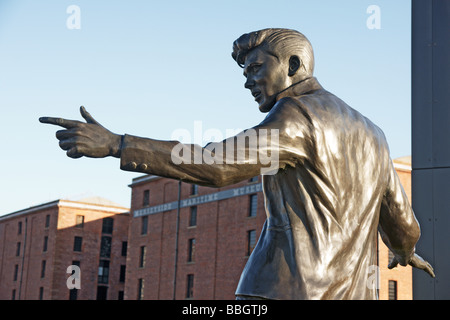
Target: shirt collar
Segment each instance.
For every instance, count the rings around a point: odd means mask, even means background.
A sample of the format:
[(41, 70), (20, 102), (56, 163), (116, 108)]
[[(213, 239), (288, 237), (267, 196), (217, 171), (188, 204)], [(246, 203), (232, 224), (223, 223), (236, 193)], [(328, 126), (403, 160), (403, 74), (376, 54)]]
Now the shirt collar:
[(289, 97), (298, 96), (309, 93), (309, 92), (319, 90), (324, 88), (319, 84), (319, 83), (315, 77), (310, 77), (294, 84), (284, 90), (277, 95), (276, 100), (277, 101), (285, 97)]

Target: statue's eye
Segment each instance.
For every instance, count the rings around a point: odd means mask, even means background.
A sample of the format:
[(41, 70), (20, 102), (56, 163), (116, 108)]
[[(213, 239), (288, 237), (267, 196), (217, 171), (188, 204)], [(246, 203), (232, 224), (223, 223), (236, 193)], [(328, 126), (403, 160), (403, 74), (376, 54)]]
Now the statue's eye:
[(244, 71), (244, 75), (246, 78), (248, 74), (252, 74), (256, 73), (260, 70), (261, 66), (261, 64), (252, 64), (247, 67), (248, 68)]
[(259, 64), (255, 65), (253, 65), (251, 69), (251, 72), (255, 73), (259, 71), (261, 67), (261, 65)]

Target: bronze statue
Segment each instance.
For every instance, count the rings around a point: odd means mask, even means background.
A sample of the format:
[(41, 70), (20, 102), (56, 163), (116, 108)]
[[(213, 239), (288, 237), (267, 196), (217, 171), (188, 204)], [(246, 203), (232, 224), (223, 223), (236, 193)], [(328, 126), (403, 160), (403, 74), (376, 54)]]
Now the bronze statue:
[[(234, 42), (232, 56), (243, 69), (246, 80), (245, 85), (258, 102), (260, 111), (268, 113), (265, 119), (251, 130), (258, 140), (245, 139), (249, 129), (219, 143), (211, 143), (202, 148), (197, 145), (181, 145), (183, 152), (172, 152), (181, 144), (176, 141), (162, 141), (127, 135), (117, 135), (104, 128), (81, 106), (81, 114), (86, 122), (46, 117), (40, 118), (40, 122), (58, 125), (67, 128), (56, 133), (60, 146), (71, 158), (112, 156), (120, 158), (121, 169), (157, 175), (206, 186), (219, 187), (235, 183), (262, 173), (267, 164), (262, 162), (261, 151), (277, 155), (276, 168), (263, 175), (263, 186), (267, 218), (258, 242), (243, 271), (236, 293), (237, 299), (377, 299), (376, 287), (367, 285), (369, 267), (376, 265), (376, 238), (379, 230), (383, 240), (395, 256), (388, 268), (410, 265), (425, 271), (434, 277), (432, 266), (415, 253), (415, 245), (420, 235), (420, 228), (393, 166), (384, 134), (378, 127), (337, 97), (324, 89), (313, 75), (314, 57), (310, 42), (299, 32), (287, 29), (266, 29), (242, 35)], [(200, 152), (216, 160), (212, 163), (185, 161), (180, 159), (191, 159)], [(238, 148), (233, 148), (243, 137), (246, 142)], [(238, 159), (239, 151), (245, 151), (246, 157)], [(272, 135), (259, 139), (270, 131)]]

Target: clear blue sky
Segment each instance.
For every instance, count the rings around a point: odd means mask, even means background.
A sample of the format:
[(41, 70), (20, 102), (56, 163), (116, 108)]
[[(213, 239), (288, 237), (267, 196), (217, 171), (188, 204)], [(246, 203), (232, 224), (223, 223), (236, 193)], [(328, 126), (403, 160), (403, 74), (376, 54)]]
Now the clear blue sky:
[[(69, 159), (59, 147), (55, 135), (56, 127), (38, 123), (39, 116), (54, 116), (81, 120), (78, 107), (83, 104), (96, 119), (111, 131), (168, 140), (176, 129), (194, 130), (194, 121), (202, 121), (203, 130), (214, 128), (224, 133), (228, 129), (244, 129), (259, 123), (264, 117), (244, 84), (242, 72), (231, 57), (232, 42), (243, 33), (269, 27), (283, 27), (297, 29), (309, 38), (314, 48), (316, 61), (315, 75), (323, 86), (376, 123), (384, 132), (390, 145), (392, 158), (409, 155), (411, 151), (410, 97), (411, 91), (410, 51), (411, 9), (409, 0), (367, 0), (225, 1), (161, 1), (45, 0), (41, 1), (0, 0), (0, 104), (1, 110), (0, 215), (61, 198), (75, 200), (89, 196), (100, 196), (130, 207), (131, 190), (128, 186), (133, 178), (142, 175), (119, 170), (119, 159)], [(71, 4), (80, 7), (80, 29), (67, 29), (66, 22), (70, 15), (65, 11)], [(371, 4), (380, 7), (380, 29), (368, 29), (366, 21), (372, 15), (366, 11)]]

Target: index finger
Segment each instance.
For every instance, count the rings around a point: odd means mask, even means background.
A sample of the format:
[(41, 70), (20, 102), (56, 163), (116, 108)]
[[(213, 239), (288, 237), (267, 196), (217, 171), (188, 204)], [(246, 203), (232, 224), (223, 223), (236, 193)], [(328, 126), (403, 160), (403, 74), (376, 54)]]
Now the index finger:
[(45, 123), (49, 124), (56, 125), (64, 127), (68, 129), (73, 128), (79, 125), (80, 123), (79, 121), (73, 120), (69, 120), (61, 118), (47, 117), (42, 117), (38, 119), (41, 123)]
[(424, 270), (427, 273), (432, 277), (434, 278), (435, 277), (434, 270), (430, 263), (424, 260), (423, 261), (423, 262), (414, 267)]
[(428, 262), (425, 270), (431, 277), (435, 278), (434, 270), (432, 266), (431, 266)]

